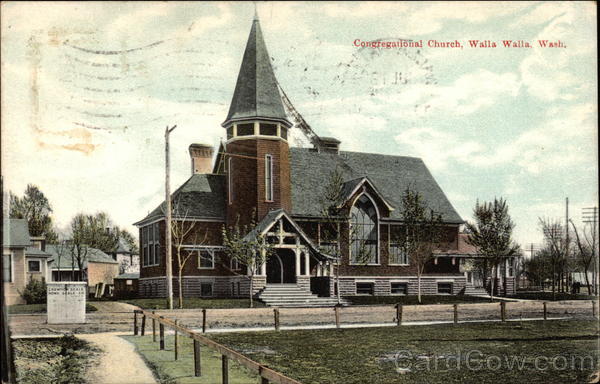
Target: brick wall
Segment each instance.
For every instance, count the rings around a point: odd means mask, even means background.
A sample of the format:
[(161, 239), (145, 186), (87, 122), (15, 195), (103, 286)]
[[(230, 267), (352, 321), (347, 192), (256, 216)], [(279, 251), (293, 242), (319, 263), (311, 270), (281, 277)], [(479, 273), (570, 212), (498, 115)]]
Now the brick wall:
[[(417, 295), (418, 291), (418, 279), (412, 276), (405, 279), (387, 278), (378, 279), (358, 278), (352, 278), (340, 277), (340, 292), (342, 296), (352, 296), (356, 295), (356, 282), (372, 282), (374, 286), (374, 295), (379, 296), (386, 296), (391, 295), (391, 282), (407, 282), (408, 295)], [(423, 276), (421, 279), (421, 295), (438, 295), (438, 282), (452, 282), (452, 294), (458, 294), (465, 286), (466, 281), (464, 276), (442, 277)]]
[[(184, 297), (201, 297), (201, 287), (202, 283), (208, 283), (212, 284), (212, 297), (236, 297), (245, 298), (249, 297), (250, 281), (246, 276), (189, 276), (183, 277), (182, 282), (183, 293)], [(147, 298), (167, 296), (165, 278), (146, 278), (139, 281), (139, 296)], [(254, 295), (266, 286), (266, 278), (259, 276), (255, 276), (253, 285)], [(179, 294), (178, 277), (173, 279), (173, 290), (175, 300)]]

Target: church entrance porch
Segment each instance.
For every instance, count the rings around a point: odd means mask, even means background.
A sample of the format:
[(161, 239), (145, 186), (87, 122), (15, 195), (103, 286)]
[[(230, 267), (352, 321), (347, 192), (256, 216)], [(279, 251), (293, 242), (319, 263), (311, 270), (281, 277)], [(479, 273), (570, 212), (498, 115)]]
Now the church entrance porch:
[(267, 260), (266, 271), (266, 275), (267, 284), (287, 284), (296, 283), (296, 271), (295, 254), (292, 250), (286, 249), (279, 250), (276, 250), (274, 255), (273, 255)]

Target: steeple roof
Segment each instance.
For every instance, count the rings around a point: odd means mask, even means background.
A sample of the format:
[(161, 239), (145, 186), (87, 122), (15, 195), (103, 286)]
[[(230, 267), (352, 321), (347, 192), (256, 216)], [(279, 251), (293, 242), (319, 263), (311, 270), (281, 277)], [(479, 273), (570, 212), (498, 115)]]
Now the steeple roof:
[(270, 59), (263, 37), (258, 18), (255, 15), (246, 46), (236, 85), (227, 117), (222, 125), (225, 126), (234, 121), (257, 118), (280, 121), (288, 126), (292, 125), (287, 119), (273, 70), (271, 66)]

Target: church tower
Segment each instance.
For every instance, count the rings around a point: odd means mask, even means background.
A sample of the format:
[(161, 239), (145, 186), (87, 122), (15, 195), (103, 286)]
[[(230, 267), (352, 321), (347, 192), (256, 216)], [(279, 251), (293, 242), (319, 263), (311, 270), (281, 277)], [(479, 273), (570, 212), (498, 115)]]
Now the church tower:
[(291, 208), (291, 196), (288, 131), (293, 124), (287, 119), (275, 77), (257, 16), (254, 17), (227, 118), (222, 124), (227, 132), (225, 167), (227, 179), (227, 225), (234, 225), (239, 216), (239, 224), (248, 224), (252, 219), (251, 215), (254, 211), (258, 222), (271, 210), (282, 208), (289, 212)]

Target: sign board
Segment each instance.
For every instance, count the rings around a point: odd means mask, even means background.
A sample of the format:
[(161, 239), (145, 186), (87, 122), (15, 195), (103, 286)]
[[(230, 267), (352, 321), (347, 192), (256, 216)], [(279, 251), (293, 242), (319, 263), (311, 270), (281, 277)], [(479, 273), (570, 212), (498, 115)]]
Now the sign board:
[(85, 323), (86, 291), (87, 282), (49, 282), (47, 285), (47, 320), (48, 324), (83, 323)]

